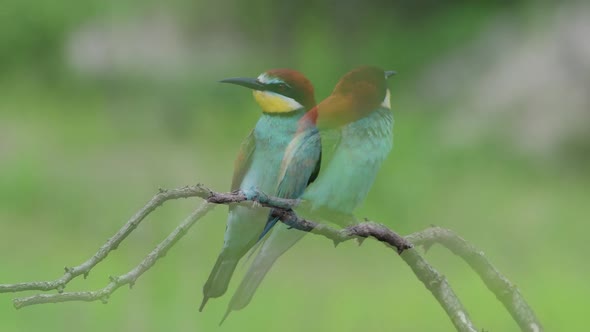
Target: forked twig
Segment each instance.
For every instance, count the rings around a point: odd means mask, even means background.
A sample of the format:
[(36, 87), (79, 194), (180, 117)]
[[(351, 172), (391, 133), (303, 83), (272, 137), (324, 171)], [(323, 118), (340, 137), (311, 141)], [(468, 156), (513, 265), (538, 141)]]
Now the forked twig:
[(204, 201), (201, 206), (191, 213), (171, 234), (146, 256), (140, 264), (125, 274), (117, 277), (110, 277), (110, 283), (102, 289), (94, 291), (72, 292), (65, 292), (54, 294), (41, 294), (15, 299), (14, 304), (17, 309), (27, 306), (46, 303), (55, 303), (73, 301), (84, 301), (88, 302), (100, 300), (104, 303), (108, 302), (108, 299), (112, 293), (122, 286), (127, 285), (132, 288), (138, 278), (155, 264), (157, 260), (165, 256), (167, 252), (179, 239), (183, 237), (190, 228), (202, 217), (215, 206)]
[(62, 292), (67, 284), (76, 277), (82, 275), (86, 278), (91, 269), (107, 257), (110, 252), (117, 249), (121, 242), (141, 223), (144, 218), (165, 202), (173, 199), (193, 197), (201, 197), (206, 199), (209, 196), (210, 190), (200, 185), (196, 185), (176, 189), (168, 190), (160, 189), (158, 193), (141, 209), (125, 223), (125, 225), (120, 229), (100, 247), (96, 253), (86, 261), (79, 265), (74, 267), (65, 267), (65, 272), (63, 276), (55, 280), (49, 281), (28, 282), (0, 285), (0, 293), (13, 292), (20, 292), (30, 290), (35, 290), (44, 291), (55, 290)]
[(543, 330), (533, 310), (524, 299), (517, 287), (513, 284), (492, 265), (483, 252), (479, 250), (467, 241), (459, 236), (451, 230), (438, 227), (432, 227), (407, 236), (405, 238), (415, 245), (429, 247), (437, 243), (445, 247), (455, 254), (463, 259), (480, 277), (490, 291), (494, 293), (497, 298), (503, 305), (520, 327), (522, 331), (539, 332)]

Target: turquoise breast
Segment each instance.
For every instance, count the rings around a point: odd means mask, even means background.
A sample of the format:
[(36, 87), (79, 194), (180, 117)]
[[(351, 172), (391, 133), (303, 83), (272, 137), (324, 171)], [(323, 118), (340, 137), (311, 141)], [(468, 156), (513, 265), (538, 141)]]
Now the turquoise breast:
[(393, 116), (390, 109), (381, 107), (369, 115), (342, 128), (340, 140), (333, 154), (332, 158), (327, 165), (323, 164), (318, 179), (308, 189), (302, 197), (312, 203), (312, 209), (326, 208), (343, 213), (349, 214), (363, 202), (369, 191), (374, 181), (379, 168), (393, 147)]

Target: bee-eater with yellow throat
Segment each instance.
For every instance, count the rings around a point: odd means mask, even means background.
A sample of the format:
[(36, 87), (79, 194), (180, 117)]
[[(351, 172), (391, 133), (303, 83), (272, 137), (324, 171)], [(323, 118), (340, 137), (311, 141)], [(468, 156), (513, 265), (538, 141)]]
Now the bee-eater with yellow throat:
[[(253, 190), (261, 191), (269, 195), (276, 195), (279, 173), (285, 151), (297, 131), (299, 121), (306, 111), (315, 106), (314, 90), (310, 81), (299, 72), (289, 69), (273, 69), (263, 73), (256, 78), (233, 78), (222, 80), (221, 82), (239, 85), (253, 90), (254, 97), (262, 110), (262, 114), (255, 127), (242, 144), (235, 164), (231, 190), (243, 190), (247, 194)], [(258, 240), (267, 220), (269, 209), (260, 207), (230, 206), (222, 250), (203, 288), (204, 297), (200, 308), (201, 312), (209, 298), (215, 298), (223, 295), (226, 291), (232, 275), (239, 261), (244, 255)]]

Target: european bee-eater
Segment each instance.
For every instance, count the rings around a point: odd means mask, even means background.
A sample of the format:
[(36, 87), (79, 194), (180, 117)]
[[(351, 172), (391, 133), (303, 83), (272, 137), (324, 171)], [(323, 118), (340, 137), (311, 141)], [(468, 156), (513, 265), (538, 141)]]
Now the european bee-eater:
[[(220, 82), (235, 84), (252, 89), (255, 100), (262, 109), (262, 114), (255, 127), (242, 144), (235, 164), (231, 190), (240, 189), (247, 193), (253, 189), (272, 195), (276, 195), (280, 167), (287, 146), (292, 140), (298, 128), (298, 122), (305, 113), (315, 105), (314, 89), (310, 81), (299, 72), (288, 69), (274, 69), (266, 72), (255, 78), (231, 78)], [(236, 266), (245, 253), (256, 243), (266, 223), (269, 212), (269, 208), (255, 207), (231, 206), (229, 211), (223, 247), (203, 289), (204, 298), (200, 307), (201, 312), (209, 298), (219, 297), (225, 293)]]
[[(311, 211), (320, 213), (326, 220), (331, 221), (328, 212), (333, 212), (339, 215), (351, 215), (353, 210), (365, 199), (382, 163), (393, 147), (393, 117), (390, 104), (390, 93), (385, 81), (396, 72), (382, 70), (376, 67), (364, 66), (353, 70), (342, 77), (329, 97), (324, 100), (309, 112), (304, 118), (317, 116), (316, 125), (322, 131), (334, 129), (340, 131), (340, 139), (334, 149), (331, 160), (322, 169), (317, 179), (307, 189), (301, 197), (311, 205)], [(239, 310), (245, 307), (250, 301), (261, 281), (277, 259), (303, 236), (305, 232), (289, 229), (285, 224), (279, 223), (272, 231), (268, 238), (263, 244), (244, 278), (229, 304), (226, 316), (233, 310)], [(307, 160), (310, 156), (303, 154), (299, 159)], [(287, 183), (294, 183), (292, 176)], [(302, 190), (301, 183), (296, 189)]]

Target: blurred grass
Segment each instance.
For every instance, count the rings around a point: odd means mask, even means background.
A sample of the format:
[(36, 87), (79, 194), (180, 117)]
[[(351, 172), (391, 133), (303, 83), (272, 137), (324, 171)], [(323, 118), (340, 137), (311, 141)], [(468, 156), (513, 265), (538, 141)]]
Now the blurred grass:
[[(264, 56), (248, 51), (237, 63), (192, 66), (182, 78), (154, 79), (149, 76), (114, 74), (90, 77), (68, 71), (60, 56), (64, 36), (79, 23), (100, 12), (61, 19), (67, 9), (56, 7), (49, 21), (63, 27), (50, 38), (46, 49), (32, 38), (29, 42), (47, 51), (52, 57), (49, 66), (37, 63), (28, 47), (19, 48), (1, 64), (7, 73), (0, 80), (0, 283), (52, 279), (61, 275), (63, 265), (75, 265), (86, 259), (161, 187), (174, 187), (201, 182), (217, 190), (228, 189), (236, 148), (260, 115), (248, 92), (214, 83), (222, 77), (254, 74), (275, 65), (295, 67), (307, 73), (316, 84), (318, 100), (329, 93), (338, 76), (360, 61), (395, 68), (401, 73), (392, 83), (395, 123), (395, 147), (358, 215), (382, 222), (405, 234), (433, 225), (451, 228), (482, 249), (501, 271), (521, 289), (548, 331), (577, 331), (584, 325), (590, 290), (586, 280), (590, 271), (585, 259), (590, 177), (584, 169), (558, 161), (547, 163), (522, 154), (508, 146), (500, 145), (495, 137), (456, 147), (445, 144), (445, 132), (439, 128), (451, 106), (435, 104), (412, 78), (437, 57), (477, 37), (477, 33), (493, 16), (519, 13), (521, 5), (507, 8), (455, 5), (425, 14), (419, 24), (410, 24), (411, 19), (368, 20), (351, 39), (361, 46), (357, 49), (334, 37), (333, 27), (307, 12), (300, 20), (309, 27), (293, 34), (298, 53), (286, 54), (274, 47)], [(133, 290), (119, 289), (108, 305), (80, 303), (38, 306), (15, 311), (10, 301), (14, 294), (0, 294), (0, 331), (112, 330), (117, 331), (240, 331), (244, 330), (321, 331), (393, 330), (406, 331), (449, 331), (453, 329), (443, 311), (400, 259), (377, 243), (367, 241), (359, 248), (351, 242), (334, 249), (330, 242), (310, 235), (280, 260), (248, 308), (233, 314), (221, 328), (217, 326), (230, 296), (212, 301), (204, 313), (197, 312), (201, 289), (222, 243), (226, 208), (220, 207), (197, 224), (169, 254), (139, 280)], [(125, 243), (83, 281), (74, 281), (68, 289), (96, 289), (106, 284), (108, 276), (125, 273), (174, 228), (197, 203), (194, 199), (168, 203), (154, 213)], [(466, 265), (437, 246), (426, 257), (447, 276), (477, 325), (488, 331), (516, 331), (518, 327)], [(123, 5), (102, 9), (123, 17), (134, 12), (133, 5)], [(179, 1), (170, 7), (184, 9), (198, 6)], [(377, 15), (378, 6), (365, 15)], [(258, 36), (249, 40), (259, 46)]]

